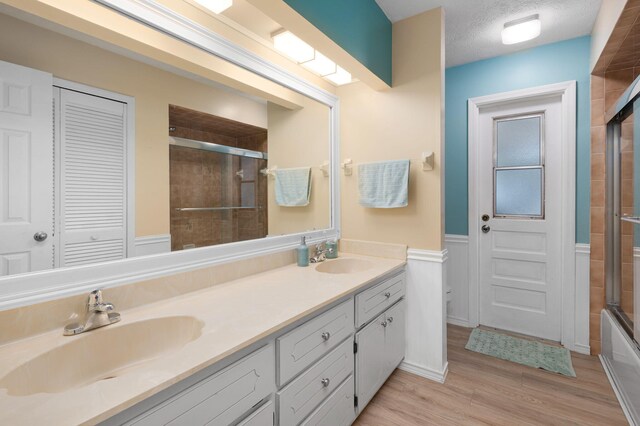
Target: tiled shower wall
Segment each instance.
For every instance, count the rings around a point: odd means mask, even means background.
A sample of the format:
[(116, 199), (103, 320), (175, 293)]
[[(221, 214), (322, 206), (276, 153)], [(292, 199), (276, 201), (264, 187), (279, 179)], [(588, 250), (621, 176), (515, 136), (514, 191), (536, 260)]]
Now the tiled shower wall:
[[(605, 156), (606, 131), (605, 114), (640, 73), (640, 0), (629, 0), (594, 70), (591, 80), (591, 216), (590, 242), (591, 246), (590, 265), (590, 344), (592, 354), (599, 354), (601, 350), (600, 331), (600, 312), (606, 306), (605, 283)], [(627, 272), (623, 274), (628, 282), (630, 265), (628, 261)], [(629, 292), (629, 286), (623, 284), (623, 290)], [(633, 242), (627, 235), (627, 245)], [(630, 233), (629, 229), (623, 227), (623, 232)], [(625, 173), (633, 170), (627, 166)], [(622, 204), (629, 204), (628, 200)], [(629, 147), (622, 149), (633, 149)]]

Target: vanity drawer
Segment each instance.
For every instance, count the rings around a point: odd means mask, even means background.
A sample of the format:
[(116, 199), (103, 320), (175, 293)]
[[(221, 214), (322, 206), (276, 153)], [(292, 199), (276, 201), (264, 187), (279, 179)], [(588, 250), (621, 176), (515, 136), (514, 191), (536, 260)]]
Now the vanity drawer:
[(278, 384), (282, 386), (307, 367), (320, 358), (354, 332), (354, 310), (352, 300), (348, 300), (298, 327), (276, 340), (279, 365)]
[(290, 426), (297, 425), (347, 378), (353, 373), (354, 366), (353, 339), (350, 337), (277, 394), (280, 426)]
[(352, 375), (346, 381), (342, 383), (334, 393), (311, 414), (301, 425), (306, 426), (347, 426), (351, 425), (355, 418), (354, 395), (354, 381)]
[(405, 295), (405, 289), (406, 275), (403, 271), (402, 273), (386, 280), (356, 295), (355, 299), (356, 313), (356, 327), (360, 327), (378, 315)]
[(236, 426), (263, 426), (274, 425), (274, 405), (273, 401), (269, 401), (264, 404), (253, 413), (244, 420)]
[(269, 345), (247, 356), (239, 361), (203, 380), (146, 412), (129, 423), (138, 426), (147, 425), (151, 426), (164, 425), (229, 425), (266, 397), (273, 391), (275, 375), (275, 361), (273, 345)]

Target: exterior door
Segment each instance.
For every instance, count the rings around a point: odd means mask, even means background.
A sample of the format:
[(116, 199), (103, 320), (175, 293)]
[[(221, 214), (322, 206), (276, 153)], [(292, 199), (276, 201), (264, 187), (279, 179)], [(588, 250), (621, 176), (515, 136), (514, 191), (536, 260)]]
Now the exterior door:
[(0, 276), (22, 273), (53, 268), (53, 179), (52, 86), (53, 80), (51, 74), (0, 61)]
[(562, 137), (561, 96), (504, 103), (481, 110), (478, 125), (478, 198), (479, 216), (476, 221), (479, 231), (479, 322), (484, 325), (558, 341), (562, 337), (561, 222), (561, 143)]

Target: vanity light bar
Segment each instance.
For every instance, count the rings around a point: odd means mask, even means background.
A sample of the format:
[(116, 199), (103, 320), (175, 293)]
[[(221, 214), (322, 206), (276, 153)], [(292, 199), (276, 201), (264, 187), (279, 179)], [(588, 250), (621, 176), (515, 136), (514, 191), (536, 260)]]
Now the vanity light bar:
[(307, 69), (323, 77), (337, 85), (343, 85), (351, 82), (352, 78), (351, 74), (324, 55), (287, 30), (281, 29), (271, 34), (273, 40), (275, 49)]

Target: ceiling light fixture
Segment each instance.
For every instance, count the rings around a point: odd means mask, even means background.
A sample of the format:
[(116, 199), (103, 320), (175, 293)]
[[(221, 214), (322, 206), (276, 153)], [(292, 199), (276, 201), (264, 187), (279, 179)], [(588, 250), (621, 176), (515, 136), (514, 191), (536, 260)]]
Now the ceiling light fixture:
[(275, 49), (299, 63), (313, 60), (315, 55), (315, 50), (309, 45), (289, 31), (285, 30), (280, 30), (272, 34), (272, 37)]
[(233, 0), (194, 0), (201, 5), (217, 14), (219, 14), (233, 5)]
[(352, 82), (352, 77), (350, 73), (338, 65), (335, 73), (326, 76), (324, 77), (337, 85), (342, 85), (347, 84)]
[(501, 34), (503, 44), (508, 45), (527, 41), (535, 38), (539, 36), (541, 31), (541, 24), (538, 13), (537, 14), (505, 23)]
[(293, 60), (310, 71), (323, 77), (337, 85), (342, 85), (352, 82), (352, 78), (351, 74), (339, 66), (329, 58), (319, 52), (288, 30), (281, 29), (271, 34), (275, 50), (276, 50)]

